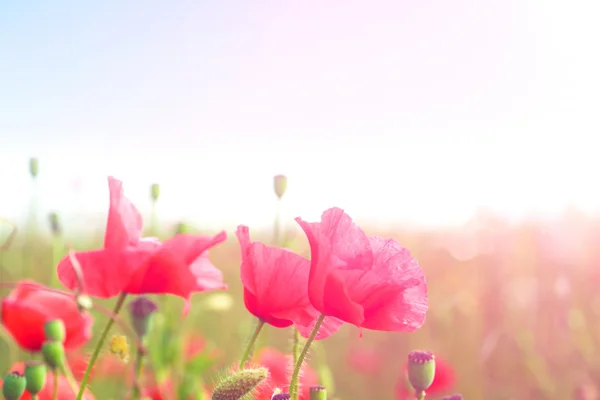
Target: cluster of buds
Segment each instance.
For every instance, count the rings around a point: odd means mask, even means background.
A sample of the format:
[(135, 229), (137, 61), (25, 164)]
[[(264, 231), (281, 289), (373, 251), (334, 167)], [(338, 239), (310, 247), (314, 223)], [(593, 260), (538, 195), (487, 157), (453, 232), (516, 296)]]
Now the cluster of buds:
[(36, 399), (38, 395), (44, 388), (46, 384), (47, 367), (55, 371), (63, 367), (65, 360), (65, 352), (63, 344), (66, 337), (66, 329), (62, 320), (54, 320), (46, 323), (44, 329), (46, 340), (42, 347), (42, 352), (45, 362), (35, 361), (26, 362), (23, 374), (15, 371), (11, 372), (4, 377), (4, 381), (2, 387), (2, 394), (6, 400), (17, 400), (21, 398), (25, 392), (28, 392), (32, 399)]

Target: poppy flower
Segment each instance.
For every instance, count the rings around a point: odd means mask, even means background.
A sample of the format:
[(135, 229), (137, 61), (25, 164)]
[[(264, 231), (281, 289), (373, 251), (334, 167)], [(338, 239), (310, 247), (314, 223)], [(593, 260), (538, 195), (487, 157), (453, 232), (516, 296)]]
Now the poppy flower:
[[(222, 281), (222, 273), (212, 265), (208, 259), (208, 250), (226, 240), (226, 233), (222, 232), (213, 237), (194, 235), (180, 234), (161, 243), (157, 238), (142, 238), (143, 221), (140, 213), (132, 203), (125, 197), (121, 181), (109, 176), (108, 181), (110, 196), (110, 202), (103, 248), (75, 253), (83, 278), (83, 290), (89, 295), (101, 298), (110, 298), (124, 292), (132, 294), (170, 294), (181, 297), (186, 301), (186, 312), (191, 294), (195, 292), (226, 288)], [(62, 284), (72, 290), (78, 289), (80, 283), (69, 256), (60, 261), (57, 268), (59, 278)]]
[[(242, 251), (241, 278), (244, 288), (244, 303), (249, 312), (261, 320), (275, 327), (282, 328), (295, 324), (302, 336), (308, 337), (320, 313), (311, 305), (308, 295), (308, 281), (310, 269), (310, 261), (303, 257), (285, 249), (269, 246), (259, 242), (250, 242), (249, 228), (245, 226), (239, 226), (236, 233)], [(316, 339), (324, 339), (337, 331), (343, 323), (335, 318), (326, 318), (322, 324)]]
[[(64, 375), (60, 375), (58, 383), (58, 400), (76, 400), (76, 395)], [(46, 382), (43, 388), (36, 398), (38, 400), (53, 400), (54, 378), (52, 373), (48, 371), (46, 378)], [(23, 362), (15, 363), (9, 371), (15, 372), (24, 373), (25, 366)], [(93, 400), (95, 399), (91, 392), (90, 393), (87, 389), (83, 397), (84, 400)], [(20, 400), (31, 400), (31, 395), (26, 391), (20, 398)], [(0, 378), (0, 390), (1, 390), (3, 382)]]
[[(269, 369), (269, 376), (266, 381), (260, 384), (257, 388), (257, 393), (254, 400), (270, 400), (274, 390), (279, 389), (288, 393), (293, 367), (293, 356), (284, 354), (277, 350), (272, 348), (263, 348), (257, 355), (254, 361), (258, 364)], [(302, 367), (299, 382), (299, 400), (308, 400), (310, 396), (309, 388), (318, 384), (318, 374), (305, 362)]]
[(311, 262), (308, 286), (308, 294), (311, 302), (316, 309), (327, 316), (333, 316), (362, 328), (383, 331), (396, 331), (411, 332), (421, 327), (424, 322), (428, 306), (426, 281), (422, 270), (410, 252), (395, 241), (374, 236), (369, 238), (365, 234), (344, 211), (338, 208), (333, 208), (324, 212), (320, 222), (310, 223), (304, 221), (300, 218), (295, 218), (307, 236), (311, 251)]
[[(454, 369), (448, 362), (436, 355), (435, 362), (435, 373), (433, 382), (426, 391), (427, 397), (446, 394), (453, 390), (456, 383), (456, 375)], [(404, 373), (397, 385), (397, 400), (408, 400), (414, 398), (414, 393), (408, 381), (407, 370), (408, 366), (406, 362)]]
[(9, 295), (2, 300), (1, 309), (2, 323), (21, 348), (34, 352), (40, 351), (45, 339), (44, 327), (46, 322), (61, 319), (66, 327), (66, 334), (64, 345), (66, 349), (76, 349), (85, 344), (92, 336), (93, 317), (86, 311), (80, 312), (74, 298), (50, 290), (44, 286), (32, 281), (21, 281)]
[(370, 376), (376, 376), (381, 373), (384, 366), (382, 358), (380, 354), (375, 349), (365, 348), (351, 347), (348, 352), (347, 359), (348, 364), (356, 371), (362, 374)]

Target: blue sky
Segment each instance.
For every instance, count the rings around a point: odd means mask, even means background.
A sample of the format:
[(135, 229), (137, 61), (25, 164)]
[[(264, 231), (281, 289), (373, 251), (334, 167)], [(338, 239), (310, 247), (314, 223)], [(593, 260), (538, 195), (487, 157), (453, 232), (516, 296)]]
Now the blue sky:
[[(424, 1), (230, 1), (108, 1), (91, 3), (59, 0), (52, 3), (5, 1), (0, 5), (0, 162), (2, 185), (11, 194), (0, 199), (2, 214), (14, 219), (25, 212), (30, 187), (27, 178), (27, 159), (35, 154), (43, 165), (38, 189), (43, 210), (55, 209), (72, 216), (75, 202), (81, 212), (101, 214), (106, 207), (106, 175), (112, 174), (122, 179), (130, 196), (147, 208), (147, 187), (156, 180), (164, 186), (161, 213), (168, 219), (188, 218), (212, 226), (268, 223), (273, 213), (272, 176), (280, 172), (290, 175), (290, 190), (285, 207), (286, 216), (316, 218), (327, 207), (340, 206), (358, 218), (428, 224), (460, 223), (482, 205), (515, 217), (527, 212), (554, 212), (573, 202), (592, 212), (600, 202), (600, 192), (592, 183), (599, 166), (594, 145), (598, 131), (599, 56), (593, 49), (600, 30), (592, 17), (600, 7), (593, 1), (490, 0)], [(81, 193), (73, 193), (73, 181), (83, 182)]]

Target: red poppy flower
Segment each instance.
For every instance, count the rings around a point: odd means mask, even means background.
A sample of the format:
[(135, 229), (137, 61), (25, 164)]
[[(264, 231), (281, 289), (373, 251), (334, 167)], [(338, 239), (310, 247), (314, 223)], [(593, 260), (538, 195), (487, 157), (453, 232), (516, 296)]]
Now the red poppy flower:
[(354, 370), (362, 374), (373, 376), (379, 375), (384, 367), (381, 355), (374, 349), (365, 348), (351, 347), (348, 353), (348, 363)]
[[(222, 281), (222, 273), (208, 261), (208, 250), (218, 244), (226, 240), (226, 233), (222, 232), (213, 237), (181, 234), (167, 240), (163, 243), (154, 238), (141, 238), (143, 224), (141, 214), (124, 195), (121, 181), (109, 176), (110, 203), (103, 249), (79, 252), (74, 255), (81, 266), (84, 290), (89, 295), (102, 298), (110, 298), (122, 292), (134, 294), (170, 294), (184, 298), (187, 306), (192, 293), (202, 291), (227, 288)], [(61, 260), (58, 266), (58, 276), (63, 285), (73, 290), (79, 287), (79, 282), (69, 256)]]
[[(258, 386), (255, 400), (270, 400), (275, 389), (280, 389), (284, 392), (288, 393), (293, 367), (293, 357), (290, 355), (286, 355), (275, 349), (271, 348), (263, 348), (256, 357), (255, 362), (269, 369), (269, 376), (266, 381)], [(318, 384), (318, 377), (316, 372), (305, 362), (301, 370), (299, 385), (299, 400), (308, 400), (310, 397), (309, 388)]]
[(23, 349), (35, 352), (40, 351), (45, 338), (44, 327), (47, 321), (60, 319), (64, 322), (66, 329), (66, 338), (64, 344), (66, 349), (75, 349), (86, 343), (92, 336), (93, 317), (85, 311), (80, 312), (74, 298), (59, 293), (53, 292), (44, 286), (32, 281), (21, 281), (11, 293), (2, 300), (1, 308), (2, 322), (6, 329)]
[(408, 250), (400, 246), (397, 242), (376, 237), (368, 238), (344, 211), (338, 208), (333, 208), (324, 212), (320, 223), (308, 223), (299, 218), (295, 218), (306, 234), (311, 247), (311, 263), (308, 290), (310, 300), (316, 309), (327, 316), (333, 316), (362, 328), (383, 331), (398, 331), (411, 332), (421, 327), (424, 322), (427, 309), (427, 287), (423, 272)]
[[(241, 278), (244, 288), (244, 301), (248, 311), (263, 321), (275, 327), (284, 328), (294, 324), (303, 336), (308, 337), (316, 320), (320, 314), (311, 304), (308, 295), (308, 282), (310, 267), (310, 261), (305, 258), (285, 249), (269, 246), (259, 242), (251, 242), (248, 227), (244, 226), (239, 226), (236, 233), (242, 252)], [(326, 318), (321, 327), (316, 339), (324, 339), (337, 331), (344, 322), (334, 318)]]
[[(76, 400), (76, 392), (75, 394), (64, 375), (60, 375), (58, 385), (58, 400)], [(52, 373), (48, 371), (45, 385), (41, 392), (36, 397), (37, 400), (53, 400), (54, 378)], [(25, 366), (23, 362), (18, 362), (9, 370), (12, 372), (18, 372), (23, 374)], [(84, 400), (93, 400), (95, 399), (91, 392), (90, 393), (87, 389), (83, 396)], [(27, 391), (20, 398), (20, 400), (31, 400), (31, 396)], [(1, 390), (3, 382), (0, 378), (0, 390)]]
[[(453, 390), (456, 382), (456, 375), (454, 370), (450, 364), (436, 355), (435, 362), (435, 374), (434, 379), (430, 387), (426, 391), (427, 397), (446, 394)], [(414, 398), (414, 393), (408, 381), (407, 369), (408, 367), (406, 363), (404, 373), (398, 382), (397, 387), (397, 400), (408, 400)]]

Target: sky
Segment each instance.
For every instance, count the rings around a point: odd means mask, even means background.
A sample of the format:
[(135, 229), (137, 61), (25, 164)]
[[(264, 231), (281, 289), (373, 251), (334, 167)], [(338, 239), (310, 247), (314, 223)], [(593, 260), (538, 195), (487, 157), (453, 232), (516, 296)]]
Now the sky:
[(205, 227), (270, 224), (276, 207), (271, 178), (279, 173), (289, 176), (289, 190), (282, 205), (284, 221), (299, 216), (314, 221), (330, 206), (342, 207), (354, 218), (376, 222), (438, 226), (462, 223), (481, 207), (515, 218), (534, 213), (551, 215), (572, 204), (593, 213), (600, 209), (598, 138), (600, 131), (600, 54), (597, 49), (599, 3), (592, 0), (495, 0), (251, 1), (77, 1), (29, 2), (9, 0), (0, 3), (0, 216), (17, 220), (27, 212), (32, 188), (27, 169), (29, 157), (39, 157), (40, 175), (34, 191), (42, 214), (52, 209), (80, 224), (83, 215), (103, 217), (108, 203), (106, 176), (111, 175), (123, 180), (126, 193), (146, 213), (149, 209), (149, 184), (161, 183), (160, 217), (170, 221), (184, 219)]

